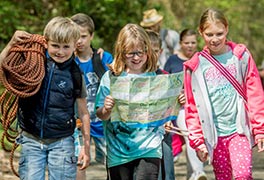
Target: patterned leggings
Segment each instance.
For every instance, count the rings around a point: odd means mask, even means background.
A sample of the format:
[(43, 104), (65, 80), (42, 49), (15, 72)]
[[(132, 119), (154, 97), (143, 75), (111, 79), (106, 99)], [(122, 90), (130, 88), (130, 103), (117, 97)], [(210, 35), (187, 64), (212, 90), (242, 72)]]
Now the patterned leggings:
[(232, 175), (233, 173), (235, 179), (238, 180), (252, 180), (252, 151), (248, 140), (246, 136), (235, 133), (229, 136), (222, 137), (218, 137), (218, 143), (213, 155), (213, 160), (212, 164), (214, 169), (215, 176), (217, 180), (232, 180)]

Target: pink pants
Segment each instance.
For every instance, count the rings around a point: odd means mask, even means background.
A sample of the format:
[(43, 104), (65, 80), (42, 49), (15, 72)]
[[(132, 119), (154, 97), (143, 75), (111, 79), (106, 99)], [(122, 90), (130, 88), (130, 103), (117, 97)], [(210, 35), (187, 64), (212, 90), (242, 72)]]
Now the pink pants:
[(214, 151), (212, 164), (214, 169), (215, 176), (217, 180), (232, 180), (232, 175), (233, 173), (235, 179), (238, 180), (252, 180), (252, 151), (248, 140), (246, 136), (235, 133), (229, 136), (222, 137), (218, 137), (218, 142), (217, 146)]

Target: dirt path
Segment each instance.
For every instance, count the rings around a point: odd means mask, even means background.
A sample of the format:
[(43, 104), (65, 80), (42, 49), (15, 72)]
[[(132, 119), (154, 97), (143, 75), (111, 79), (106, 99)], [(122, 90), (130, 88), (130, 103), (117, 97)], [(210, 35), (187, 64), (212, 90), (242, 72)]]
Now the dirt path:
[[(9, 159), (9, 153), (6, 153), (2, 151), (0, 151), (0, 180), (18, 180), (18, 179), (12, 172), (10, 168)], [(253, 156), (253, 176), (254, 180), (264, 180), (264, 153), (257, 153), (256, 149), (254, 149)], [(106, 173), (104, 165), (99, 164), (92, 160), (91, 165), (88, 167), (87, 172), (87, 180), (106, 180)], [(175, 172), (177, 180), (186, 180), (186, 159), (183, 152), (179, 159), (179, 160), (175, 165)], [(214, 176), (212, 171), (212, 167), (210, 165), (206, 165), (205, 168), (208, 178), (208, 180), (214, 180)], [(15, 169), (17, 169), (18, 163), (18, 153), (17, 155), (16, 153), (14, 165), (15, 163)]]

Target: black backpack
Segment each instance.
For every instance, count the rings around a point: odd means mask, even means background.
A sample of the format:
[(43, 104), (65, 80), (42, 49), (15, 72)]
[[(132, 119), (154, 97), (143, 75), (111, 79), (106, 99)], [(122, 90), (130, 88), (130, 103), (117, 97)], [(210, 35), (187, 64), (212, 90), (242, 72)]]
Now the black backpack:
[[(75, 92), (74, 91), (75, 96), (79, 96), (82, 89), (82, 80), (81, 76), (82, 72), (80, 69), (80, 67), (76, 64), (75, 60), (72, 65), (71, 73), (72, 73), (73, 80)], [(93, 51), (92, 62), (94, 70), (99, 79), (100, 80), (105, 72), (106, 72), (106, 70), (103, 65), (100, 56), (101, 55), (97, 53), (97, 49), (92, 48)]]
[(93, 51), (92, 62), (94, 70), (99, 79), (100, 80), (105, 72), (106, 72), (106, 70), (103, 65), (100, 57), (100, 54), (97, 53), (97, 49), (92, 48)]
[(76, 62), (75, 61), (75, 60), (72, 61), (71, 70), (71, 74), (73, 79), (74, 91), (74, 96), (77, 98), (81, 96), (82, 84), (82, 74), (83, 74), (81, 70), (80, 69), (79, 64), (78, 66)]

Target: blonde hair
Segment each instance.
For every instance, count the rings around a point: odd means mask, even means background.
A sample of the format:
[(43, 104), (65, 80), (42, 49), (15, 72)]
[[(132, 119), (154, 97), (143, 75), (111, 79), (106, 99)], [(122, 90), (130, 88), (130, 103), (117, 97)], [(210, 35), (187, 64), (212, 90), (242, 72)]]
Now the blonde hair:
[(201, 34), (213, 21), (213, 23), (217, 23), (219, 22), (223, 24), (227, 29), (228, 25), (228, 22), (226, 18), (222, 12), (216, 9), (211, 8), (207, 9), (202, 15), (200, 19), (199, 28), (200, 29), (198, 29)]
[(112, 64), (111, 63), (110, 68), (114, 73), (115, 75), (119, 75), (126, 69), (125, 58), (125, 53), (129, 52), (135, 48), (140, 48), (147, 53), (147, 60), (145, 68), (145, 72), (147, 72), (156, 71), (157, 67), (157, 57), (153, 51), (151, 47), (150, 41), (148, 36), (144, 29), (138, 25), (136, 24), (126, 24), (121, 30), (118, 35), (115, 46), (114, 55), (114, 60)]
[(47, 41), (51, 40), (60, 43), (68, 43), (72, 40), (76, 43), (80, 37), (80, 30), (77, 24), (73, 22), (70, 18), (57, 16), (51, 19), (46, 26), (43, 33), (45, 38)]

